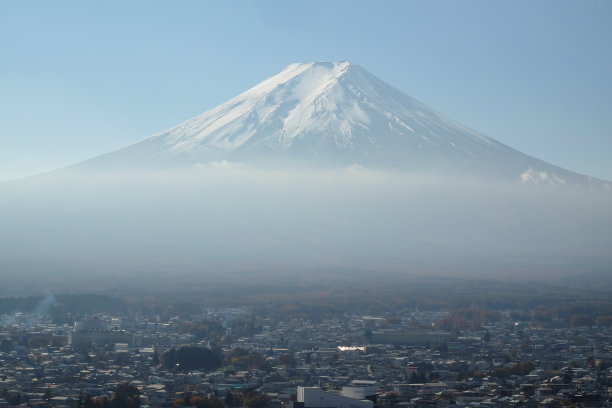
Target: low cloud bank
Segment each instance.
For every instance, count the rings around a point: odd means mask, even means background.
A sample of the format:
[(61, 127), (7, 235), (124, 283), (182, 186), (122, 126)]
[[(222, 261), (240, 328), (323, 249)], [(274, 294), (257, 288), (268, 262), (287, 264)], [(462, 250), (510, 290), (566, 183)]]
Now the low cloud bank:
[(281, 271), (342, 268), (399, 273), (415, 272), (449, 274), (506, 274), (515, 271), (572, 271), (612, 265), (612, 194), (605, 192), (587, 192), (543, 184), (501, 183), (465, 176), (368, 170), (358, 166), (343, 169), (315, 171), (300, 169), (287, 171), (263, 170), (230, 163), (187, 170), (132, 173), (65, 173), (33, 179), (19, 185), (5, 186), (0, 201), (0, 266), (8, 273), (36, 276), (53, 271), (55, 281), (61, 282), (62, 269), (72, 269), (80, 277), (112, 271), (170, 276), (185, 271), (196, 274), (245, 273), (256, 270)]

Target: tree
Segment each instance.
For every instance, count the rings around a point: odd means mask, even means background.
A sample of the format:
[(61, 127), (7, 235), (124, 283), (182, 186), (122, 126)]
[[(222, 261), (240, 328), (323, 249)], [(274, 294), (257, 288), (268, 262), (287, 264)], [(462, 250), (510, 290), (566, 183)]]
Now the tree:
[(43, 336), (34, 336), (29, 339), (27, 343), (29, 348), (38, 348), (45, 347), (49, 344), (49, 340), (47, 337)]
[(269, 365), (265, 359), (260, 353), (254, 352), (250, 353), (242, 348), (236, 348), (227, 352), (224, 357), (227, 363), (239, 369), (269, 369)]
[(579, 314), (577, 315), (573, 315), (571, 319), (570, 326), (572, 328), (587, 326), (591, 326), (593, 322), (591, 318), (588, 314)]
[(287, 353), (289, 354), (285, 354), (281, 355), (278, 359), (278, 364), (283, 365), (290, 367), (294, 367), (295, 365), (295, 360), (293, 356), (294, 355)]
[(138, 408), (140, 405), (140, 393), (137, 387), (129, 383), (124, 383), (119, 385), (118, 385), (114, 393), (111, 397), (110, 402), (110, 408)]
[(107, 398), (105, 397), (95, 397), (91, 399), (91, 407), (94, 408), (109, 408), (109, 402)]
[(224, 400), (225, 400), (225, 406), (229, 408), (234, 407), (234, 397), (232, 393), (228, 390), (226, 393)]
[(156, 348), (155, 348), (151, 363), (154, 367), (155, 366), (159, 365), (159, 355)]
[(219, 353), (207, 348), (195, 346), (183, 346), (178, 349), (173, 348), (164, 353), (163, 358), (163, 362), (164, 366), (171, 369), (186, 370), (202, 369), (209, 370), (213, 370), (219, 368), (221, 365), (221, 357)]
[(9, 391), (5, 397), (5, 398), (9, 404), (13, 406), (18, 405), (22, 403), (22, 397), (20, 393), (15, 391)]
[(252, 408), (267, 408), (269, 405), (269, 399), (267, 396), (263, 395), (256, 391), (248, 392), (243, 401), (243, 405)]

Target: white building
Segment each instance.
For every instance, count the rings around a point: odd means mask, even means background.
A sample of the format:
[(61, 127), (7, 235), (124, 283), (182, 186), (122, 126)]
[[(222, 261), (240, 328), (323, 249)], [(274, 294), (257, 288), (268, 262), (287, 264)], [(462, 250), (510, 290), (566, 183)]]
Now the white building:
[(363, 380), (353, 380), (349, 386), (344, 386), (342, 389), (342, 394), (343, 396), (355, 399), (362, 400), (366, 399), (366, 397), (375, 395), (378, 387), (377, 381)]
[(297, 403), (303, 403), (304, 408), (373, 408), (373, 402), (368, 400), (361, 400), (339, 395), (324, 391), (317, 387), (303, 387), (297, 386)]

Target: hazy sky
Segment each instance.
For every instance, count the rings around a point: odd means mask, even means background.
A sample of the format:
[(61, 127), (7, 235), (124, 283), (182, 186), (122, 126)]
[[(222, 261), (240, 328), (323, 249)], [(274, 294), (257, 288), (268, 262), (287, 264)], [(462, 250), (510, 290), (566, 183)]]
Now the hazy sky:
[(0, 2), (0, 181), (68, 165), (135, 142), (218, 105), (294, 62), (340, 60), (347, 59), (364, 67), (378, 77), (445, 114), (523, 152), (575, 171), (612, 181), (612, 1), (355, 1), (318, 1), (298, 2), (276, 1), (151, 1), (59, 2), (17, 0)]

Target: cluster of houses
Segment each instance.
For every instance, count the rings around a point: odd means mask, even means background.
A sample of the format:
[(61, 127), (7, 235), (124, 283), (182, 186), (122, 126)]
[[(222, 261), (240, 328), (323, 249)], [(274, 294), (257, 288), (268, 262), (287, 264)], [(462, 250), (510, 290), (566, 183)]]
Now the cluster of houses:
[[(605, 327), (587, 327), (576, 329), (557, 329), (537, 327), (528, 322), (513, 322), (510, 313), (503, 314), (500, 320), (471, 331), (448, 332), (410, 328), (405, 322), (434, 322), (442, 316), (439, 312), (416, 312), (393, 322), (379, 317), (347, 316), (315, 322), (300, 319), (278, 321), (262, 318), (261, 325), (251, 336), (233, 337), (229, 329), (222, 341), (215, 340), (214, 347), (226, 355), (237, 349), (260, 356), (257, 364), (236, 367), (226, 360), (214, 371), (183, 371), (163, 364), (163, 352), (184, 345), (212, 347), (211, 340), (178, 330), (184, 318), (175, 317), (164, 321), (156, 316), (125, 317), (100, 314), (85, 317), (73, 324), (53, 323), (48, 317), (19, 314), (4, 317), (4, 324), (0, 328), (0, 407), (82, 407), (83, 396), (110, 397), (119, 384), (130, 383), (140, 390), (140, 407), (169, 407), (186, 395), (200, 395), (215, 398), (230, 406), (238, 400), (230, 396), (248, 392), (257, 392), (266, 407), (325, 408), (466, 407), (599, 407), (612, 405), (612, 329)], [(190, 321), (213, 319), (225, 321), (242, 310), (205, 310), (201, 315), (189, 317)]]

